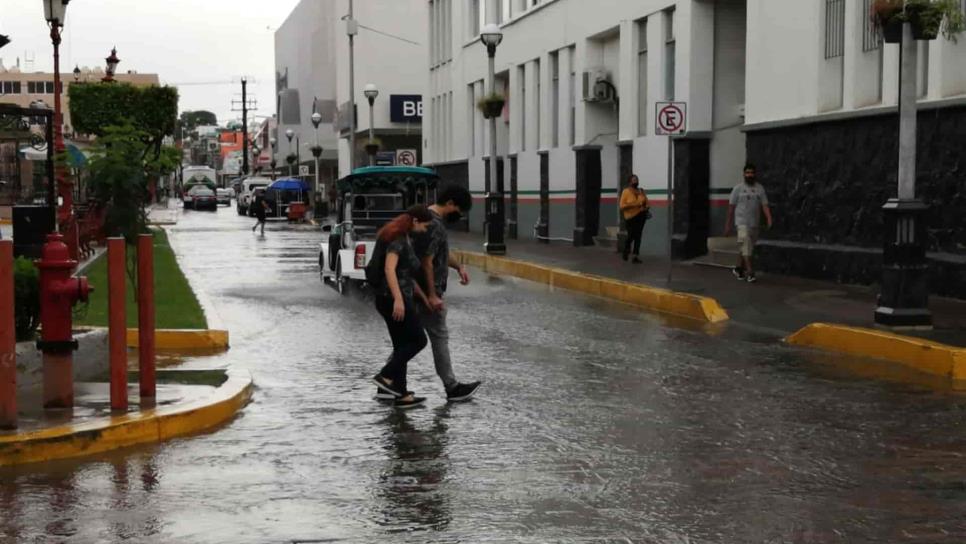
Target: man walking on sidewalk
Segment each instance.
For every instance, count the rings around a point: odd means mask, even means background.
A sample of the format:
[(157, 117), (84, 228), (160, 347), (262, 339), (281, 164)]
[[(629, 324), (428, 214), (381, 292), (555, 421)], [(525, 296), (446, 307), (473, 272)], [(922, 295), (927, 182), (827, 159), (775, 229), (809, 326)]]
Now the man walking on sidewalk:
[(739, 252), (737, 266), (733, 269), (733, 273), (738, 280), (754, 283), (756, 279), (752, 260), (755, 245), (759, 236), (760, 214), (763, 210), (767, 223), (767, 228), (771, 228), (773, 221), (765, 190), (756, 180), (756, 168), (753, 164), (749, 163), (744, 166), (744, 182), (735, 187), (730, 195), (728, 212), (725, 227), (725, 236), (730, 236), (733, 223), (737, 229)]
[(460, 186), (452, 185), (441, 189), (436, 204), (429, 208), (434, 217), (426, 232), (415, 236), (414, 248), (423, 265), (425, 289), (430, 307), (423, 309), (421, 316), (423, 325), (430, 339), (436, 371), (443, 383), (450, 403), (470, 400), (482, 382), (460, 383), (453, 372), (448, 343), (449, 335), (446, 322), (447, 310), (442, 299), (447, 287), (449, 267), (458, 271), (461, 285), (468, 285), (470, 278), (464, 267), (450, 255), (447, 229), (444, 222), (455, 223), (472, 208), (472, 197), (468, 190)]

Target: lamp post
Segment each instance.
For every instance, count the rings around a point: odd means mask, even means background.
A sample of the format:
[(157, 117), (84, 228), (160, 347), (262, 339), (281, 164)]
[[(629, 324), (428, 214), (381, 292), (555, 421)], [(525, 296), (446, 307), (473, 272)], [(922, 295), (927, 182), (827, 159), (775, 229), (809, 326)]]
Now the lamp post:
[[(503, 187), (497, 172), (498, 167), (496, 134), (497, 130), (497, 115), (490, 115), (490, 168), (489, 177), (486, 181), (485, 215), (486, 219), (484, 248), (488, 254), (503, 255), (507, 252), (504, 237), (505, 221), (505, 206), (503, 194)], [(503, 35), (499, 25), (492, 23), (487, 25), (482, 29), (480, 38), (487, 51), (488, 59), (488, 86), (490, 94), (496, 94), (495, 79), (495, 59), (496, 49), (502, 41)]]
[(917, 81), (918, 43), (913, 37), (912, 24), (907, 21), (903, 23), (903, 34), (900, 46), (898, 184), (897, 198), (888, 200), (883, 208), (885, 228), (881, 289), (875, 313), (875, 323), (887, 327), (916, 328), (932, 328), (932, 317), (929, 308), (929, 266), (927, 256), (927, 216), (929, 207), (915, 196), (917, 149)]
[(261, 150), (257, 145), (253, 143), (251, 147), (252, 159), (253, 166), (252, 167), (252, 171), (257, 174), (259, 170), (259, 162)]
[(369, 155), (369, 165), (373, 167), (375, 159), (375, 154), (378, 150), (375, 144), (374, 131), (374, 103), (379, 94), (379, 91), (375, 84), (370, 83), (365, 86), (364, 94), (368, 101), (369, 105), (369, 141), (366, 147)]
[(288, 141), (288, 153), (286, 159), (289, 165), (289, 170), (288, 174), (290, 178), (292, 175), (292, 162), (290, 158), (292, 154), (292, 141), (294, 137), (295, 133), (292, 129), (288, 129), (285, 133), (286, 137)]
[(311, 119), (313, 125), (315, 129), (315, 144), (311, 149), (315, 163), (315, 181), (314, 185), (315, 199), (315, 205), (317, 211), (321, 202), (320, 183), (320, 159), (323, 149), (319, 143), (319, 134), (318, 132), (319, 126), (322, 120), (322, 115), (317, 111), (312, 114)]
[(348, 114), (350, 119), (349, 142), (349, 175), (355, 169), (356, 125), (355, 98), (355, 77), (354, 38), (358, 31), (358, 23), (354, 18), (354, 0), (348, 0), (348, 14), (346, 18), (346, 31), (349, 43), (349, 110)]
[(111, 55), (105, 59), (106, 67), (105, 75), (102, 79), (103, 82), (115, 82), (114, 77), (118, 64), (122, 61), (117, 56), (116, 47), (112, 48)]
[[(54, 71), (54, 149), (56, 154), (60, 156), (65, 152), (65, 146), (63, 136), (63, 121), (61, 100), (62, 88), (60, 73), (60, 58), (59, 47), (61, 43), (61, 31), (65, 23), (66, 11), (69, 0), (43, 0), (45, 17), (51, 31), (50, 35), (53, 46)], [(71, 181), (67, 179), (66, 172), (59, 160), (55, 170), (55, 177), (57, 188), (57, 201), (59, 205), (55, 227), (59, 232), (60, 224), (64, 226), (70, 257), (76, 260), (78, 247), (77, 234), (73, 224), (73, 193)]]
[(270, 162), (271, 172), (271, 178), (273, 181), (275, 180), (277, 163), (277, 139), (273, 137), (270, 138), (270, 143), (272, 151), (272, 157)]
[(6, 35), (0, 35), (0, 48), (1, 48), (5, 46), (11, 42), (10, 38)]
[(73, 73), (74, 80), (75, 82), (79, 82), (81, 74), (81, 70), (78, 65), (75, 65), (75, 67), (72, 73)]

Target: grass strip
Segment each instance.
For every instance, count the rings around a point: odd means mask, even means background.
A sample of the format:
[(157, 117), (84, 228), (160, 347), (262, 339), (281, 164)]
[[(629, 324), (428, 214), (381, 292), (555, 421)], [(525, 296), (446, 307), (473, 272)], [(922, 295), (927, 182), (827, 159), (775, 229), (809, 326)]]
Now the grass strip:
[[(203, 311), (196, 297), (178, 264), (173, 251), (170, 246), (164, 230), (153, 230), (154, 240), (156, 327), (160, 329), (208, 329), (207, 322)], [(89, 304), (79, 306), (75, 318), (76, 325), (106, 327), (108, 323), (107, 255), (104, 251), (85, 273), (95, 290), (91, 295)], [(128, 327), (137, 327), (137, 308), (133, 285), (125, 275), (126, 293), (126, 319)], [(133, 258), (136, 249), (128, 246), (128, 258)]]

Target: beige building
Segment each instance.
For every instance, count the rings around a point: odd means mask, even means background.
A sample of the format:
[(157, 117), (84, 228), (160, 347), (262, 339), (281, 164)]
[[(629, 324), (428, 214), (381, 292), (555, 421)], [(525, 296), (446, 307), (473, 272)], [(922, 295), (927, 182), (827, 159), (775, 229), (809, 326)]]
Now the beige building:
[[(19, 67), (4, 68), (0, 63), (0, 103), (14, 104), (25, 108), (37, 101), (42, 101), (53, 109), (54, 102), (54, 74), (45, 72), (22, 72)], [(72, 132), (69, 109), (69, 99), (66, 88), (75, 82), (99, 82), (104, 76), (103, 68), (90, 69), (84, 67), (77, 76), (69, 70), (62, 74), (62, 83), (65, 87), (65, 91), (62, 96), (64, 116), (64, 134), (70, 136)], [(119, 82), (130, 83), (139, 86), (160, 85), (158, 74), (145, 74), (130, 72), (115, 75), (114, 79)]]

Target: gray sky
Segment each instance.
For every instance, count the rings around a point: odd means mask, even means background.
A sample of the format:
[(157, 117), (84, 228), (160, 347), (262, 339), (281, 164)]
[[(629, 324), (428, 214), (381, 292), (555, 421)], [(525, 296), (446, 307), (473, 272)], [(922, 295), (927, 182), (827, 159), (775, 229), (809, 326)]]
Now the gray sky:
[[(112, 47), (116, 45), (121, 62), (118, 72), (133, 70), (143, 73), (158, 73), (163, 83), (173, 84), (235, 81), (237, 84), (197, 85), (179, 85), (181, 111), (207, 109), (217, 114), (220, 124), (241, 114), (231, 113), (231, 100), (240, 94), (239, 76), (247, 75), (256, 81), (248, 87), (258, 100), (259, 110), (254, 115), (271, 115), (274, 111), (274, 33), (298, 2), (293, 0), (74, 0), (69, 4), (61, 57), (62, 70), (69, 78), (74, 66), (103, 67)], [(0, 34), (10, 35), (12, 42), (0, 51), (5, 66), (12, 67), (20, 56), (22, 69), (26, 59), (33, 58), (35, 71), (52, 71), (53, 63), (49, 31), (44, 20), (42, 0), (0, 0)]]

